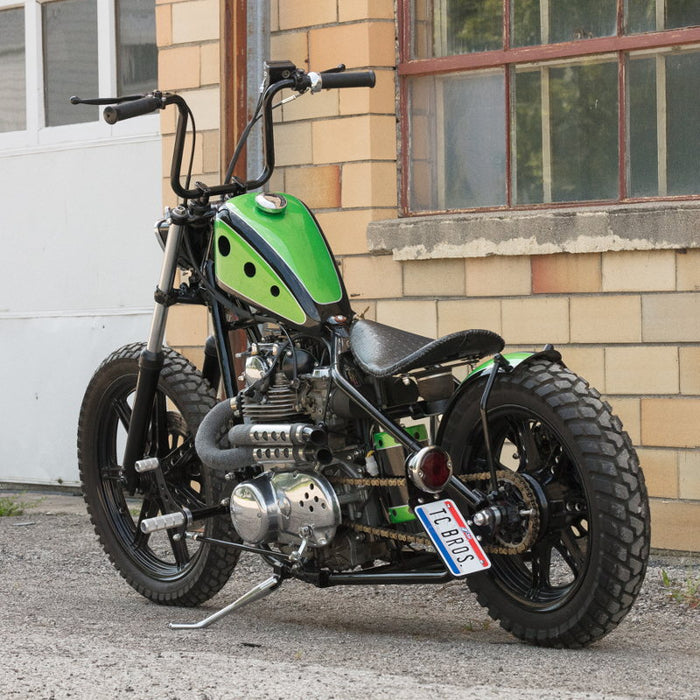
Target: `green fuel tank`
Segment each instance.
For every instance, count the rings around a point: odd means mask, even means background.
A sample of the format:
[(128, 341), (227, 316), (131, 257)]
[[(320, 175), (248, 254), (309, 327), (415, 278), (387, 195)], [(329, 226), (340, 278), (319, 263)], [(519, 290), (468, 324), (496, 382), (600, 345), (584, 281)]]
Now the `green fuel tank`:
[(326, 320), (335, 315), (352, 316), (345, 287), (327, 241), (316, 219), (305, 204), (291, 195), (274, 193), (247, 193), (228, 200), (218, 212), (214, 227), (214, 265), (216, 281), (223, 291), (245, 301), (262, 312), (288, 324), (307, 330), (319, 329)]

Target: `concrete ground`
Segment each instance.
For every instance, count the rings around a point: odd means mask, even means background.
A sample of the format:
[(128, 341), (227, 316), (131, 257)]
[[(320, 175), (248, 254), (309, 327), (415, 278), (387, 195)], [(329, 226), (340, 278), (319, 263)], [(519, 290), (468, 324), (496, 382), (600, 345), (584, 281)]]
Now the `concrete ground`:
[[(684, 593), (687, 579), (698, 581), (700, 569), (697, 559), (654, 555), (638, 604), (616, 630), (592, 647), (577, 651), (542, 649), (522, 645), (490, 619), (463, 585), (341, 587), (322, 590), (291, 580), (270, 596), (236, 612), (204, 631), (171, 631), (168, 621), (195, 621), (232, 601), (267, 575), (265, 567), (245, 554), (231, 580), (214, 599), (199, 609), (168, 608), (149, 603), (124, 583), (99, 547), (80, 497), (46, 492), (21, 494), (20, 500), (34, 503), (21, 515), (0, 519), (0, 698), (172, 698), (206, 700), (229, 698), (394, 698), (398, 696), (490, 699), (581, 698), (599, 699), (640, 698), (688, 699), (700, 697), (700, 612), (670, 598), (669, 592)], [(662, 586), (662, 569), (672, 580), (671, 592)]]

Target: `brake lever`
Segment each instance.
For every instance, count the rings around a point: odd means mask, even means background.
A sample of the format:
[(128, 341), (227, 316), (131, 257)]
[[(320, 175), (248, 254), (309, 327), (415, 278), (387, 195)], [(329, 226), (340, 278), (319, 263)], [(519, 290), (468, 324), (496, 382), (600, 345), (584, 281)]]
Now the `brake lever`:
[(91, 105), (106, 105), (119, 104), (124, 102), (133, 101), (141, 98), (144, 95), (128, 95), (130, 96), (115, 97), (82, 99), (77, 96), (70, 96), (70, 103), (74, 105), (82, 104)]
[(336, 73), (344, 72), (346, 69), (346, 65), (341, 63), (336, 66), (336, 67), (325, 70), (320, 72), (321, 75), (325, 74)]

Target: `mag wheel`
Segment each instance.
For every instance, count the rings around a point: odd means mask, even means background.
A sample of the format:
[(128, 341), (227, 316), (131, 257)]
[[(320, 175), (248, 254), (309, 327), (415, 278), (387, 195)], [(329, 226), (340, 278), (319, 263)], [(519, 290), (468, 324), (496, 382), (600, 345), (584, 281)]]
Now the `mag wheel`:
[[(139, 530), (140, 521), (164, 512), (151, 474), (140, 475), (135, 492), (127, 490), (121, 466), (138, 374), (138, 359), (144, 345), (134, 344), (117, 350), (102, 363), (90, 382), (81, 407), (78, 435), (78, 457), (84, 497), (99, 540), (114, 565), (131, 586), (144, 596), (158, 603), (190, 606), (200, 604), (215, 594), (225, 584), (237, 562), (237, 552), (173, 537), (171, 532), (158, 532), (146, 535)], [(178, 503), (191, 509), (215, 503), (221, 498), (222, 482), (201, 465), (194, 450), (192, 438), (201, 421), (215, 402), (214, 393), (193, 365), (174, 351), (166, 349), (144, 455), (161, 457), (165, 480)], [(218, 538), (235, 538), (235, 533), (226, 518), (212, 518), (192, 526)]]
[[(493, 543), (492, 569), (468, 578), (468, 583), (490, 615), (515, 636), (537, 645), (576, 647), (588, 645), (612, 630), (631, 608), (644, 578), (649, 548), (649, 522), (646, 490), (633, 445), (608, 406), (583, 380), (559, 365), (541, 361), (497, 379), (488, 404), (489, 427), (494, 456), (503, 475), (500, 485), (504, 494), (522, 509), (523, 520), (504, 529)], [(484, 385), (479, 381), (461, 395), (447, 419), (441, 443), (452, 454), (456, 474), (465, 475), (487, 472), (486, 452), (478, 405)], [(488, 492), (488, 482), (470, 481), (471, 485)]]

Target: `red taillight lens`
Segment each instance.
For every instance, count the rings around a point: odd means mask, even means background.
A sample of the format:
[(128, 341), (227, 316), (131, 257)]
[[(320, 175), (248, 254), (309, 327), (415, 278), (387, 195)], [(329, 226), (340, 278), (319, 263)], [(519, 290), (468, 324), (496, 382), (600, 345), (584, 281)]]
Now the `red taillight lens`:
[(448, 453), (439, 447), (432, 446), (423, 448), (408, 461), (408, 475), (418, 488), (429, 493), (438, 493), (443, 490), (452, 475), (452, 464)]

